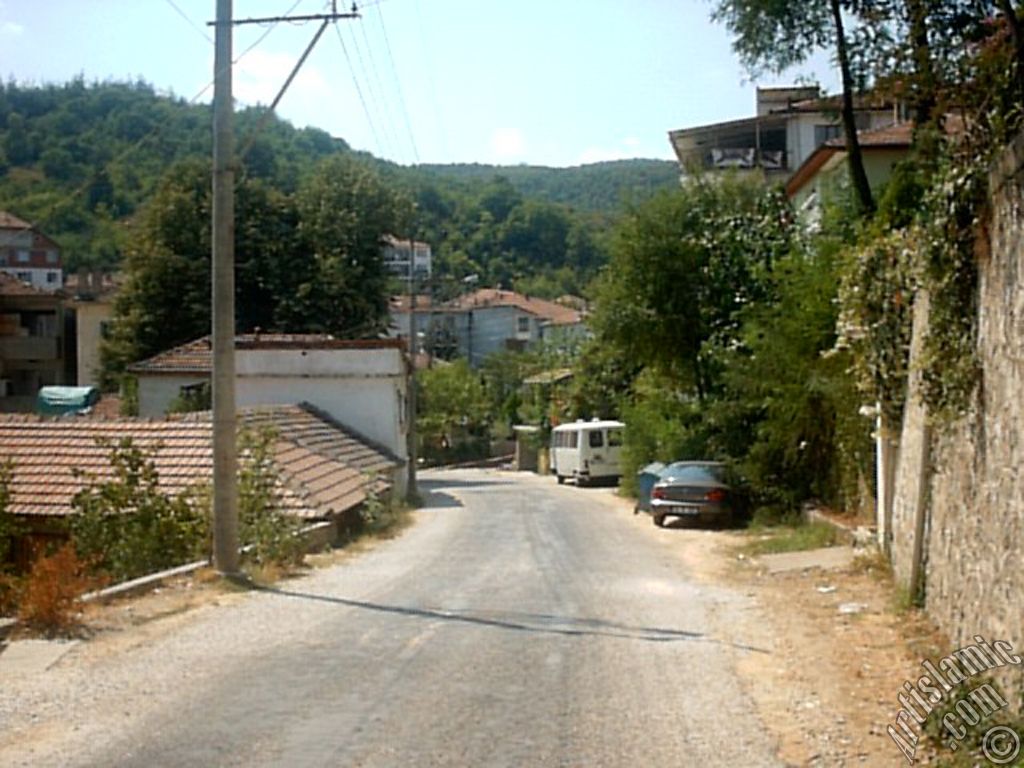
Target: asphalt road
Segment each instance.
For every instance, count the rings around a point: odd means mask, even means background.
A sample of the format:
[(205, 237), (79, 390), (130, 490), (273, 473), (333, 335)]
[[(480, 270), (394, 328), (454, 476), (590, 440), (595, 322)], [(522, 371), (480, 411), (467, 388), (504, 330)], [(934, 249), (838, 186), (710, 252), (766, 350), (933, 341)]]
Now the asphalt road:
[(559, 487), (549, 478), (476, 470), (427, 473), (422, 482), (429, 505), (406, 533), (349, 562), (202, 613), (167, 635), (94, 664), (61, 663), (36, 690), (21, 691), (21, 703), (40, 724), (22, 746), (0, 736), (0, 762), (8, 765), (195, 766), (772, 766), (774, 753), (732, 669), (737, 655), (763, 652), (729, 633), (728, 613), (742, 609), (744, 598), (724, 588), (694, 583), (666, 538), (686, 532), (656, 529), (612, 499), (608, 490)]

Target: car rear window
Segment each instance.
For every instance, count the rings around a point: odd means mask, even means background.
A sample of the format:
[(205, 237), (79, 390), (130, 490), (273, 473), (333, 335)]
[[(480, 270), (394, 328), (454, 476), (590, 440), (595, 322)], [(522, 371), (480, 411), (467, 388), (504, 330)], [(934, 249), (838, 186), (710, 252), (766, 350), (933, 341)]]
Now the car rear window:
[(716, 482), (720, 483), (724, 481), (725, 467), (716, 465), (670, 465), (663, 473), (663, 479), (670, 479), (676, 482), (696, 482), (701, 483)]

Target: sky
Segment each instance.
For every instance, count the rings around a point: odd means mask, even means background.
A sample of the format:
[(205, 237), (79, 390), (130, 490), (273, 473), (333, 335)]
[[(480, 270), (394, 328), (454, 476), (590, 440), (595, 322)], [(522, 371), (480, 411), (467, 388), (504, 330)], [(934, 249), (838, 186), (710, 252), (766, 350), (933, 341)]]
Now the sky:
[[(834, 93), (839, 82), (825, 54), (782, 76), (752, 81), (731, 49), (728, 31), (710, 20), (712, 5), (708, 0), (369, 0), (359, 4), (359, 19), (340, 20), (328, 28), (279, 105), (278, 114), (298, 127), (316, 126), (356, 147), (401, 164), (472, 162), (502, 165), (528, 164), (561, 167), (633, 157), (673, 159), (667, 135), (670, 130), (744, 117), (754, 113), (756, 85), (782, 85), (809, 78)], [(23, 83), (60, 83), (82, 74), (86, 80), (144, 80), (160, 91), (207, 103), (212, 95), (213, 31), (206, 23), (215, 17), (216, 0), (0, 0), (0, 76)], [(316, 31), (317, 23), (242, 26), (234, 29), (234, 93), (237, 105), (270, 104)], [(235, 19), (323, 12), (329, 4), (323, 0), (234, 0)]]

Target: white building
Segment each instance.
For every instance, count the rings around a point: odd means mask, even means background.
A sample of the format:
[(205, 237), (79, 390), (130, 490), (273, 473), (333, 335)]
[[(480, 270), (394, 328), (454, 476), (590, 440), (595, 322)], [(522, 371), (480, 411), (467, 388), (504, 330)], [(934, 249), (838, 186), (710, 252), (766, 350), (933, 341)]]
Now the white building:
[(410, 279), (410, 268), (414, 279), (421, 280), (429, 278), (432, 273), (432, 252), (429, 244), (407, 239), (403, 240), (391, 235), (386, 235), (383, 240), (382, 254), (385, 266), (389, 273), (406, 280)]
[[(400, 465), (393, 480), (397, 492), (404, 496), (409, 416), (407, 399), (409, 370), (402, 340), (394, 339), (368, 340), (339, 340), (325, 335), (298, 335), (246, 334), (236, 338), (236, 395), (237, 407), (309, 403), (332, 418), (361, 439), (395, 457)], [(209, 385), (211, 365), (211, 342), (207, 336), (129, 366), (128, 371), (138, 379), (139, 416), (163, 416), (177, 397)]]
[(63, 273), (60, 249), (55, 242), (38, 231), (30, 224), (4, 211), (0, 211), (0, 270), (41, 291), (55, 292), (63, 288)]
[[(463, 356), (472, 367), (478, 367), (490, 355), (503, 350), (521, 351), (541, 340), (549, 340), (555, 343), (567, 343), (586, 335), (582, 311), (573, 306), (499, 289), (481, 289), (442, 304), (431, 305), (427, 297), (418, 297), (416, 305), (417, 349), (443, 359)], [(409, 325), (409, 303), (407, 297), (396, 297), (391, 304), (391, 326), (400, 335), (407, 337)]]
[[(839, 97), (821, 97), (818, 87), (757, 88), (756, 116), (736, 120), (671, 131), (669, 137), (685, 177), (694, 170), (760, 170), (770, 180), (783, 181), (803, 164), (818, 147), (843, 135)], [(863, 131), (888, 127), (900, 121), (901, 115), (897, 106), (860, 99), (855, 108), (857, 127)]]

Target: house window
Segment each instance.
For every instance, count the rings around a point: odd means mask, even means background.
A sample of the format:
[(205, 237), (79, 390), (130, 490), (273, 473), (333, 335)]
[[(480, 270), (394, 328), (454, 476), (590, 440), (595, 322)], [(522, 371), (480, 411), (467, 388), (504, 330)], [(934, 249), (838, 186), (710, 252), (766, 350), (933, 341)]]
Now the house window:
[(99, 332), (102, 339), (109, 339), (111, 335), (112, 326), (112, 322), (108, 320), (104, 320), (99, 323)]
[(46, 282), (50, 284), (58, 282), (58, 273), (53, 271), (48, 271), (46, 274)]
[(815, 145), (819, 146), (833, 139), (839, 138), (842, 134), (842, 125), (815, 125)]
[(32, 282), (32, 273), (27, 271), (18, 271), (16, 274), (17, 279), (23, 282), (30, 283)]
[(28, 263), (30, 259), (30, 254), (28, 250), (22, 249), (16, 250), (16, 259), (18, 263)]
[(51, 264), (58, 264), (58, 255), (57, 251), (53, 250), (48, 250), (45, 257), (46, 263)]
[(528, 333), (530, 329), (529, 326), (530, 317), (519, 317), (517, 320), (517, 329), (519, 333)]

